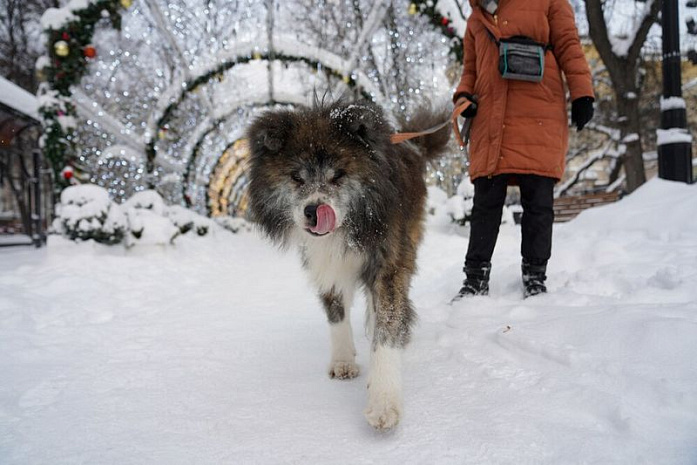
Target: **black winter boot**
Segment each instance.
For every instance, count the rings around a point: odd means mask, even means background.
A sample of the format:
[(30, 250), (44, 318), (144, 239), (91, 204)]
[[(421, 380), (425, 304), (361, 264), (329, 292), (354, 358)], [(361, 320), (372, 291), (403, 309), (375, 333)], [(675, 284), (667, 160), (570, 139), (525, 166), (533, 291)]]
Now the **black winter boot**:
[(462, 287), (457, 294), (451, 301), (451, 303), (459, 301), (464, 297), (479, 296), (486, 296), (489, 292), (489, 280), (491, 269), (491, 262), (482, 262), (475, 265), (465, 265), (464, 270), (466, 277)]
[(522, 264), (522, 276), (524, 287), (524, 297), (526, 298), (548, 292), (545, 285), (546, 275), (545, 276), (546, 269), (546, 263), (541, 265), (534, 265), (524, 260)]

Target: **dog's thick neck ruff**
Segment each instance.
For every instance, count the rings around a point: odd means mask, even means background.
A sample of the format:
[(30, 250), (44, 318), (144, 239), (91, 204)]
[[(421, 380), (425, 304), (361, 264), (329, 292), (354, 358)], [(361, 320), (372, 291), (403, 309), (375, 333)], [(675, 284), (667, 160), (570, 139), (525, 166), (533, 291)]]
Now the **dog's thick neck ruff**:
[(320, 238), (303, 235), (301, 240), (298, 244), (300, 248), (303, 265), (319, 290), (325, 292), (331, 291), (333, 287), (339, 292), (354, 289), (359, 285), (366, 261), (366, 257), (362, 251), (353, 249), (347, 244), (346, 237), (340, 229), (335, 232)]

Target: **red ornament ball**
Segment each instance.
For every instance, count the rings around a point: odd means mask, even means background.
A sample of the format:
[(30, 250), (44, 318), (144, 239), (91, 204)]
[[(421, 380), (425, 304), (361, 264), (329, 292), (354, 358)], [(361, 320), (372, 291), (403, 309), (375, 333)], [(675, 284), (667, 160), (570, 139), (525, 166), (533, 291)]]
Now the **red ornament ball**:
[(96, 49), (93, 45), (88, 45), (84, 47), (83, 52), (84, 56), (88, 58), (92, 58), (96, 57), (97, 53)]
[(69, 180), (73, 178), (74, 174), (74, 170), (71, 166), (67, 166), (62, 170), (61, 174), (65, 180)]
[(68, 33), (67, 32), (63, 32), (61, 36), (63, 40), (67, 40), (66, 41), (70, 39), (70, 37)]
[(447, 26), (449, 24), (450, 20), (448, 18), (444, 17), (441, 19), (441, 23), (443, 26)]

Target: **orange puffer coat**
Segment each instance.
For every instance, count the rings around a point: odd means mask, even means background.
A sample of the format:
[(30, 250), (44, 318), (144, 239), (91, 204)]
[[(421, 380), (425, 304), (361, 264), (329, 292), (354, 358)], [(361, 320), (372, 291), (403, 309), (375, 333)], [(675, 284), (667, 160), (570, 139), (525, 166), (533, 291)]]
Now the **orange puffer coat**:
[[(454, 96), (454, 102), (465, 93), (478, 96), (478, 110), (471, 127), (470, 150), (470, 178), (508, 173), (535, 174), (560, 179), (563, 175), (568, 144), (568, 129), (565, 87), (561, 72), (565, 75), (572, 99), (594, 96), (590, 71), (580, 44), (573, 11), (568, 0), (499, 0), (498, 12), (492, 16), (479, 7), (477, 0), (469, 0), (474, 10), (468, 21), (464, 41), (464, 71)], [(485, 26), (498, 38), (525, 36), (538, 42), (551, 45), (552, 50), (546, 52), (543, 79), (540, 83), (503, 79), (498, 70), (498, 47), (486, 31)]]

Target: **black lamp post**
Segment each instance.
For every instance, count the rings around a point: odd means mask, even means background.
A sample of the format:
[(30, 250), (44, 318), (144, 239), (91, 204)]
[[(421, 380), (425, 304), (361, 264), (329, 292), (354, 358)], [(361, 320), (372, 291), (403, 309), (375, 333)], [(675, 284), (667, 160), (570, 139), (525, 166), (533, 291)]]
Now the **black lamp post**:
[(678, 0), (662, 0), (663, 65), (663, 97), (661, 103), (661, 127), (658, 131), (658, 174), (660, 178), (691, 183), (693, 182), (692, 168), (691, 137), (687, 129), (687, 122), (685, 102), (682, 98), (680, 40), (678, 5)]

